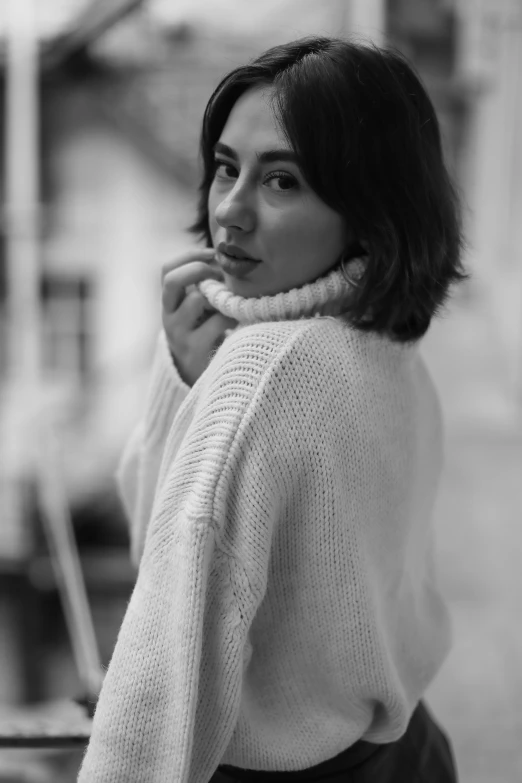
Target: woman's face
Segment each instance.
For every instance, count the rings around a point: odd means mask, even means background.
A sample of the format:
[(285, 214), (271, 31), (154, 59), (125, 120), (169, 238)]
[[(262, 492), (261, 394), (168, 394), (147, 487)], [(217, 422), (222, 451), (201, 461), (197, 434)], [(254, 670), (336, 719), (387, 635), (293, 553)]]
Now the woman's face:
[(289, 290), (312, 281), (326, 273), (339, 261), (348, 239), (343, 219), (317, 196), (304, 179), (292, 149), (286, 140), (269, 104), (270, 88), (264, 86), (251, 89), (242, 95), (233, 107), (215, 150), (215, 173), (208, 197), (209, 225), (218, 264), (224, 272), (225, 283), (232, 292), (247, 297), (269, 295)]

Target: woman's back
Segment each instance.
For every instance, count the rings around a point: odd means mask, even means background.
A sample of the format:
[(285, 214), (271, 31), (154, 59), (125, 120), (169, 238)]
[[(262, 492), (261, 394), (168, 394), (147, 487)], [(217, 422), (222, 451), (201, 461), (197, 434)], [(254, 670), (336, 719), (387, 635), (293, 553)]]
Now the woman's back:
[[(239, 615), (252, 622), (243, 653), (243, 689), (238, 723), (223, 762), (246, 768), (294, 769), (297, 763), (311, 765), (333, 756), (361, 737), (378, 742), (394, 740), (404, 731), (413, 708), (443, 661), (449, 645), (448, 619), (432, 571), (431, 518), (441, 465), (441, 418), (435, 391), (417, 349), (355, 331), (338, 319), (314, 319), (307, 322), (255, 325), (238, 332), (215, 359), (215, 372), (245, 380), (244, 365), (254, 374), (254, 357), (264, 357), (257, 366), (240, 431), (228, 453), (215, 495), (222, 499), (220, 545), (230, 568), (216, 567), (214, 593), (224, 573), (239, 581), (232, 589), (237, 599)], [(271, 343), (278, 346), (269, 359), (266, 346)], [(212, 623), (216, 616), (212, 607), (206, 622)], [(210, 377), (201, 386), (212, 388)]]
[[(338, 318), (317, 318), (244, 326), (230, 336), (180, 408), (168, 438), (156, 494), (155, 527), (149, 531), (148, 553), (139, 570), (148, 593), (169, 595), (164, 614), (144, 612), (147, 628), (152, 620), (159, 636), (172, 636), (169, 619), (179, 589), (179, 610), (201, 619), (193, 655), (201, 644), (197, 693), (176, 702), (178, 719), (195, 711), (193, 757), (201, 768), (211, 770), (217, 761), (251, 769), (292, 769), (329, 759), (360, 738), (389, 742), (403, 733), (414, 706), (440, 666), (448, 646), (447, 617), (433, 581), (430, 520), (441, 463), (441, 426), (437, 398), (417, 348), (356, 331)], [(138, 696), (149, 703), (168, 699), (164, 680), (154, 672), (163, 670), (173, 650), (157, 643), (156, 656), (150, 655), (149, 688)], [(198, 578), (182, 573), (200, 538), (212, 539), (212, 562), (197, 560)], [(137, 698), (134, 684), (119, 682), (111, 701), (129, 705)], [(149, 711), (148, 746), (152, 751), (160, 738)], [(129, 627), (135, 649), (140, 643), (136, 625)], [(179, 686), (181, 657), (177, 657), (175, 676)], [(185, 634), (175, 647), (187, 647)], [(242, 692), (236, 690), (240, 667)], [(215, 741), (209, 744), (209, 721)]]

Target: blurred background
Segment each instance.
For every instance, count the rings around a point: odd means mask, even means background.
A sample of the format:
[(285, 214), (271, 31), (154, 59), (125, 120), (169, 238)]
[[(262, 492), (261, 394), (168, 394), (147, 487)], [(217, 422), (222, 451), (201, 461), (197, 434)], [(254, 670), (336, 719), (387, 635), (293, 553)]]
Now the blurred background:
[[(63, 580), (53, 569), (53, 548), (69, 522), (78, 546), (97, 647), (103, 664), (107, 665), (134, 581), (123, 515), (112, 478), (122, 446), (141, 408), (160, 317), (160, 269), (163, 262), (193, 241), (185, 230), (193, 216), (198, 177), (198, 141), (201, 116), (210, 93), (224, 74), (269, 46), (311, 33), (356, 34), (397, 47), (413, 61), (432, 97), (441, 121), (448, 164), (462, 195), (471, 281), (461, 288), (428, 333), (422, 348), (439, 388), (446, 417), (446, 466), (435, 520), (442, 584), (454, 617), (455, 648), (426, 698), (452, 737), (463, 783), (513, 783), (522, 779), (522, 519), (522, 0), (212, 0), (1, 0), (0, 5), (0, 125), (2, 192), (0, 231), (0, 716), (7, 720), (29, 706), (69, 704), (84, 691), (85, 670), (59, 598)], [(0, 750), (0, 781), (73, 781), (80, 752)], [(42, 496), (42, 469), (51, 490)]]

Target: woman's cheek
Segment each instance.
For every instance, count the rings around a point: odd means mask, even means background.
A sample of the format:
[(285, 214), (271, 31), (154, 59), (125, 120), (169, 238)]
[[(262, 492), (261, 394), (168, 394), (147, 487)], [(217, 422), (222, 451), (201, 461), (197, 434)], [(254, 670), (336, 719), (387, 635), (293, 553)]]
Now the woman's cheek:
[(214, 216), (214, 212), (211, 208), (211, 206), (209, 203), (209, 216), (208, 221), (209, 229), (212, 240), (214, 240), (216, 236), (217, 231), (219, 227), (216, 220)]
[(213, 237), (217, 228), (217, 223), (215, 218), (216, 200), (216, 196), (214, 190), (214, 185), (211, 185), (207, 201), (208, 216), (209, 228)]

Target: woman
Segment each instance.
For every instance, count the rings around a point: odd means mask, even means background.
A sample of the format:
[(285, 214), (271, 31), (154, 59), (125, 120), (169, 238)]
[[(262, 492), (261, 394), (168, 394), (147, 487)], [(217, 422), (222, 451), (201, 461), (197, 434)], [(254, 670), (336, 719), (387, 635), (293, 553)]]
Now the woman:
[(431, 518), (441, 467), (441, 417), (436, 394), (417, 347), (453, 282), (464, 279), (456, 199), (443, 162), (437, 118), (423, 87), (401, 55), (348, 41), (315, 37), (276, 47), (225, 77), (211, 98), (204, 117), (201, 146), (204, 168), (197, 223), (208, 249), (193, 249), (166, 267), (163, 284), (163, 323), (146, 412), (125, 453), (120, 472), (122, 494), (131, 523), (132, 553), (139, 566), (137, 581), (102, 690), (80, 779), (86, 782), (231, 781), (455, 781), (449, 743), (420, 700), (446, 657), (450, 643), (449, 617), (435, 580)]

